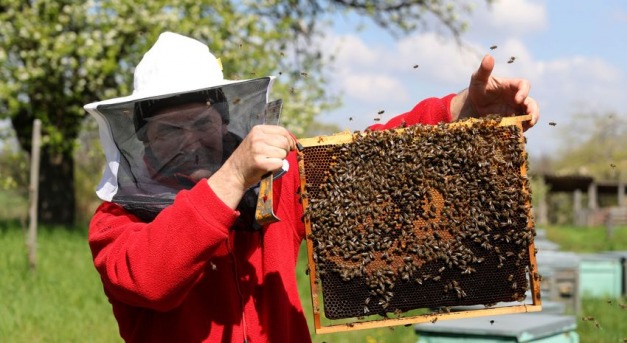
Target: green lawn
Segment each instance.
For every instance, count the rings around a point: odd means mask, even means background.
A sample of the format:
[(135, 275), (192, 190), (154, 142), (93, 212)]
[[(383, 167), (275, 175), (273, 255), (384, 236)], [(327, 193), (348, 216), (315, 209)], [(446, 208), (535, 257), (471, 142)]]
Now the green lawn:
[[(25, 233), (17, 221), (0, 222), (0, 342), (120, 342), (110, 307), (103, 293), (98, 275), (93, 267), (84, 230), (69, 231), (64, 229), (39, 229), (37, 269), (31, 272), (28, 267), (24, 237)], [(627, 303), (627, 299), (583, 299), (583, 310), (578, 319), (578, 331), (582, 342), (622, 342), (627, 336), (625, 326), (627, 310), (622, 308)], [(550, 227), (546, 231), (548, 238), (560, 244), (563, 250), (586, 252), (606, 250), (627, 250), (627, 228), (620, 228), (613, 240), (606, 240), (603, 229), (589, 229)], [(417, 338), (411, 327), (384, 328), (333, 334), (313, 335), (314, 342), (331, 342), (335, 343), (350, 342), (416, 342)], [(308, 321), (312, 323), (309, 283), (305, 270), (306, 253), (304, 247), (300, 254), (301, 260), (296, 273), (300, 286), (300, 291)], [(581, 317), (593, 317), (594, 321), (588, 320), (584, 321)]]
[(29, 270), (24, 237), (25, 233), (17, 224), (0, 223), (0, 310), (0, 342), (46, 342), (95, 342), (121, 342), (117, 332), (117, 327), (109, 305), (103, 293), (99, 277), (94, 268), (84, 232), (74, 232), (63, 229), (43, 229), (39, 230), (36, 270)]

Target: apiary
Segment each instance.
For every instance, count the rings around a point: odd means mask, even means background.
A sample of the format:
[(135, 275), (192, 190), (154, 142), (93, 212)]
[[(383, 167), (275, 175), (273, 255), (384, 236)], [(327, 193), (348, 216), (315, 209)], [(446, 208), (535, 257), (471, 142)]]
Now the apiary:
[[(440, 125), (417, 125), (393, 130), (357, 132), (300, 139), (299, 165), (301, 180), (300, 194), (304, 212), (315, 329), (319, 333), (408, 324), (482, 315), (537, 311), (541, 309), (539, 283), (533, 243), (534, 233), (522, 122), (530, 118), (524, 116), (499, 119), (475, 119)], [(481, 310), (453, 312), (451, 306), (485, 305)], [(498, 302), (521, 302), (518, 306), (495, 307)], [(532, 303), (521, 303), (530, 289)]]

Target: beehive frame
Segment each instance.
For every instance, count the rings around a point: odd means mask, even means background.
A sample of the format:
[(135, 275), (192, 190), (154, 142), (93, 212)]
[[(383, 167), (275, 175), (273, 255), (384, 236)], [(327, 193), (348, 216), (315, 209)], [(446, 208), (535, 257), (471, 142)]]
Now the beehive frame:
[[(531, 210), (522, 122), (530, 120), (529, 115), (498, 119), (474, 119), (434, 126), (417, 126), (393, 130), (349, 133), (300, 139), (303, 149), (299, 152), (300, 192), (304, 215), (314, 322), (316, 333), (327, 333), (426, 322), (439, 320), (536, 311), (541, 311), (540, 289), (533, 240), (534, 230)], [(455, 176), (471, 166), (480, 170), (489, 169), (488, 178), (498, 180), (499, 168), (514, 170), (514, 181), (507, 179), (507, 187), (494, 186), (492, 192), (476, 195), (486, 202), (487, 213), (495, 213), (490, 222), (483, 213), (460, 214), (460, 207), (475, 208), (466, 204), (453, 206), (448, 189), (463, 188), (468, 179), (459, 179)], [(439, 179), (439, 184), (446, 183), (446, 191), (429, 178), (443, 173), (429, 174), (431, 166), (452, 157), (462, 160), (453, 165), (454, 173)], [(490, 153), (475, 151), (479, 156), (471, 162), (464, 159), (473, 152), (449, 153), (447, 149), (461, 149), (466, 143), (472, 150), (475, 144), (498, 150)], [(419, 166), (411, 172), (426, 175), (393, 183), (385, 178), (407, 177), (395, 170), (407, 165)], [(349, 187), (376, 170), (365, 170), (363, 174), (349, 173), (365, 166), (385, 170), (382, 175), (351, 188)], [(529, 290), (532, 303), (493, 308), (496, 303), (524, 299), (521, 290)], [(486, 286), (485, 294), (468, 285), (480, 286), (483, 275), (496, 274), (499, 279)], [(476, 310), (450, 311), (451, 306), (480, 304), (486, 307)], [(377, 214), (345, 213), (358, 202), (365, 205), (366, 210)], [(462, 232), (480, 233), (485, 240), (473, 238), (482, 248), (471, 247), (470, 238)], [(391, 188), (363, 192), (359, 189), (382, 183)], [(511, 192), (516, 201), (504, 203), (498, 194)], [(403, 143), (419, 151), (406, 154), (399, 152)], [(495, 220), (505, 220), (498, 229), (487, 227)], [(400, 211), (397, 207), (405, 206), (409, 197), (412, 211)], [(508, 215), (519, 215), (517, 230)], [(429, 305), (426, 313), (410, 314), (412, 310), (425, 309)], [(451, 254), (438, 253), (440, 243)], [(408, 156), (417, 155), (418, 161), (406, 162)], [(322, 325), (322, 310), (330, 325)], [(479, 220), (489, 222), (479, 230)], [(478, 182), (489, 182), (484, 174)], [(355, 291), (344, 295), (344, 287)], [(499, 292), (511, 284), (512, 290)], [(444, 146), (436, 141), (446, 139)], [(429, 300), (426, 294), (437, 295)], [(322, 298), (333, 304), (323, 304)], [(495, 271), (484, 271), (492, 266)], [(326, 237), (341, 238), (332, 241)], [(452, 166), (442, 165), (446, 170)]]

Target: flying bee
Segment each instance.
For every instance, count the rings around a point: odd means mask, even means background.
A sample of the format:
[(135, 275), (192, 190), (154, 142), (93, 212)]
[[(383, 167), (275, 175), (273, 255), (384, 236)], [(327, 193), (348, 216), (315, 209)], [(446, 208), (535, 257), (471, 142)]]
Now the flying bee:
[(300, 75), (306, 78), (307, 76), (308, 78), (308, 73), (304, 72), (301, 72)]
[(490, 45), (490, 50), (493, 50), (497, 49), (497, 45), (492, 45), (491, 47)]
[(416, 64), (412, 67), (415, 69), (416, 69), (420, 66), (417, 64)]
[(384, 110), (380, 110), (380, 112), (379, 110), (377, 114), (380, 115), (384, 113), (385, 111)]
[(511, 57), (510, 58), (507, 63), (511, 63), (510, 64), (514, 62), (516, 58), (513, 56)]
[(549, 122), (549, 125), (551, 126), (555, 126), (558, 125), (554, 122)]

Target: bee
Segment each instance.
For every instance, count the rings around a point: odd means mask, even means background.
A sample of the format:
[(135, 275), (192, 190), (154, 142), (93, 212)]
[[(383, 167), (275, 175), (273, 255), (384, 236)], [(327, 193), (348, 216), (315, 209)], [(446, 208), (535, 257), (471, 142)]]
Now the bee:
[(616, 165), (612, 163), (610, 165), (611, 168), (616, 168)]
[(555, 126), (558, 125), (554, 122), (549, 122), (549, 125), (551, 126)]
[(308, 78), (308, 73), (304, 72), (301, 72), (300, 75), (306, 78), (307, 76)]
[(437, 322), (438, 318), (436, 317), (432, 319), (431, 322), (431, 323), (435, 324)]
[(493, 50), (497, 49), (497, 45), (492, 45), (491, 47), (490, 45), (490, 50)]
[(374, 118), (374, 121), (378, 121), (377, 122), (381, 120), (381, 118)]
[(494, 320), (490, 320), (490, 324), (493, 325), (495, 321)]
[(352, 121), (353, 119), (353, 117), (349, 117), (349, 121)]
[(417, 64), (416, 64), (412, 67), (415, 69), (416, 69), (420, 66)]
[(377, 114), (380, 115), (384, 113), (385, 111), (384, 110), (380, 110), (380, 112), (379, 110)]
[(511, 56), (507, 63), (511, 63), (510, 64), (514, 62), (516, 58), (517, 57), (512, 56), (512, 58)]

